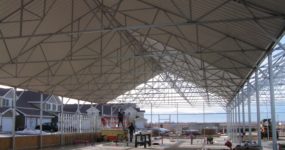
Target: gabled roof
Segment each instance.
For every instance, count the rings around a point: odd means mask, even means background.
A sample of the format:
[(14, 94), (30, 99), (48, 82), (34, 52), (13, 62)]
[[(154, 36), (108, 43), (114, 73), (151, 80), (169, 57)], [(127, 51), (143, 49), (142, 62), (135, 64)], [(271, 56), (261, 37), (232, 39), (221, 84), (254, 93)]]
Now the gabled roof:
[[(16, 93), (18, 97), (18, 99), (16, 103), (17, 110), (24, 114), (24, 115), (35, 116), (40, 116), (40, 112), (39, 108), (35, 107), (31, 102), (39, 103), (41, 98), (41, 94), (39, 93), (34, 92), (30, 91), (17, 91)], [(52, 113), (43, 111), (43, 116), (48, 117), (54, 117), (54, 115)], [(0, 94), (4, 95), (11, 89), (4, 89), (0, 88)], [(9, 107), (0, 107), (0, 113), (2, 113), (11, 108)], [(46, 95), (48, 94), (43, 94), (43, 101), (49, 100), (47, 99), (51, 96)]]
[(4, 96), (10, 89), (8, 89), (0, 88), (0, 96)]
[(9, 109), (11, 108), (9, 107), (0, 107), (0, 113), (2, 113), (8, 110)]
[(76, 104), (66, 104), (65, 106), (64, 104), (63, 111), (66, 112), (75, 113), (77, 111), (78, 105)]
[[(30, 103), (28, 102), (40, 102), (41, 96), (41, 94), (36, 92), (28, 91), (18, 91), (17, 94), (18, 95), (22, 94), (21, 95), (17, 101), (16, 104), (16, 106), (20, 107), (31, 108), (36, 108)], [(46, 94), (43, 94), (43, 101), (47, 100), (50, 97)]]

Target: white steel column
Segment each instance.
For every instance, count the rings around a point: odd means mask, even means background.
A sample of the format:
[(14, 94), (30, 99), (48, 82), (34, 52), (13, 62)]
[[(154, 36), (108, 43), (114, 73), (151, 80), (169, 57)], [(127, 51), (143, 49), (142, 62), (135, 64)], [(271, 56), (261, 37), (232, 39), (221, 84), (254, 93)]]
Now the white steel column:
[(249, 81), (247, 83), (247, 94), (248, 108), (248, 122), (249, 128), (248, 126), (249, 132), (249, 138), (251, 143), (252, 141), (252, 136), (251, 121), (251, 89)]
[(227, 117), (227, 127), (226, 131), (228, 132), (226, 132), (229, 137), (229, 128), (230, 124), (229, 126), (230, 120), (229, 114), (230, 115), (229, 107), (227, 105), (226, 109), (227, 115), (226, 113)]
[(228, 126), (227, 133), (228, 137), (231, 137), (231, 115), (230, 106), (228, 106)]
[(63, 96), (61, 98), (61, 104), (62, 102), (61, 109), (61, 117), (60, 118), (61, 122), (60, 126), (61, 130), (61, 145), (64, 145), (64, 134), (63, 136), (64, 132), (64, 128), (63, 117), (63, 109), (64, 105)]
[(244, 90), (242, 87), (241, 91), (241, 95), (242, 107), (242, 120), (243, 132), (246, 133), (245, 127), (246, 129), (245, 124), (245, 108), (244, 101), (245, 101), (244, 97), (245, 99), (244, 94)]
[(273, 150), (277, 150), (277, 142), (276, 127), (275, 110), (275, 97), (274, 93), (273, 76), (272, 59), (272, 52), (270, 52), (268, 56), (268, 62), (269, 78), (270, 94), (271, 113), (272, 130), (272, 138)]
[(16, 140), (15, 133), (16, 117), (16, 103), (17, 99), (16, 92), (17, 88), (13, 88), (13, 94), (12, 109), (12, 141), (13, 139), (12, 145), (12, 149), (15, 150), (16, 148)]
[(234, 121), (235, 123), (234, 122), (235, 128), (235, 143), (239, 142), (238, 141), (238, 127), (237, 129), (238, 125), (237, 122), (238, 124), (238, 120), (237, 115), (238, 117), (237, 112), (237, 106), (236, 99), (234, 99), (234, 104), (235, 102), (234, 106), (235, 104), (235, 110), (234, 108), (235, 112), (235, 117), (234, 115), (235, 119)]
[(232, 109), (232, 139), (234, 143), (235, 141), (235, 108), (233, 104)]
[(41, 92), (40, 97), (40, 150), (42, 147), (42, 142), (43, 144), (42, 139), (42, 129), (43, 115), (43, 95)]
[(81, 133), (81, 122), (80, 111), (80, 107), (79, 100), (77, 100), (78, 104), (77, 102), (77, 119), (79, 120), (75, 121), (78, 123), (78, 127), (77, 125), (78, 129), (77, 133)]
[(110, 111), (111, 115), (110, 113), (111, 117), (110, 121), (111, 123), (111, 127), (115, 127), (114, 123), (113, 112), (113, 106), (111, 104), (111, 113)]
[[(102, 104), (101, 107), (101, 113), (102, 111), (101, 115), (103, 118), (104, 114), (104, 104)], [(119, 110), (118, 109), (118, 111), (119, 111)]]
[(229, 124), (228, 137), (232, 138), (231, 137), (232, 126), (231, 128), (232, 123), (231, 120), (232, 122), (231, 117), (231, 107), (229, 105)]
[(177, 117), (176, 115), (177, 119), (176, 130), (176, 140), (177, 138), (176, 142), (178, 142), (178, 132), (177, 132), (179, 127), (178, 126), (178, 102), (177, 104)]
[(234, 110), (232, 105), (231, 110), (231, 138), (233, 142), (234, 138), (234, 114), (233, 110)]
[(241, 137), (241, 128), (240, 123), (241, 125), (240, 114), (240, 101), (239, 92), (237, 95), (236, 101), (237, 99), (237, 103), (238, 107), (237, 105), (238, 109), (238, 130), (239, 140), (239, 144), (240, 144), (242, 140)]
[[(205, 127), (206, 127), (205, 124), (205, 109), (204, 100), (203, 103), (203, 129), (204, 127), (203, 136), (204, 140), (205, 140)], [(207, 141), (205, 141), (204, 142), (203, 147), (206, 142)]]
[(151, 117), (150, 115), (151, 119), (151, 128), (152, 126), (152, 122), (153, 124), (152, 119), (152, 114), (153, 116), (152, 107), (152, 102), (151, 105)]
[(258, 145), (261, 146), (261, 138), (260, 123), (260, 107), (259, 94), (259, 90), (258, 75), (258, 69), (256, 69), (255, 76), (255, 81), (256, 97), (256, 101), (257, 117), (257, 122), (258, 138)]
[(178, 106), (178, 102), (177, 105), (177, 126), (178, 124), (178, 117), (179, 119), (178, 114), (179, 114), (178, 111), (179, 107)]

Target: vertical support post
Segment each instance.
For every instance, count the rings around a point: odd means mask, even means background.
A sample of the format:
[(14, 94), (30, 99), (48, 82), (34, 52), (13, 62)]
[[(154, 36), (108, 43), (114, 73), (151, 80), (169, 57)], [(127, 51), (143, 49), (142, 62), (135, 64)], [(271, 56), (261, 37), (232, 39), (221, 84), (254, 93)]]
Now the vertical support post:
[(78, 123), (78, 131), (76, 132), (81, 133), (81, 122), (80, 111), (80, 107), (79, 100), (77, 100), (78, 104), (77, 102), (77, 119), (79, 120), (75, 121)]
[(234, 119), (235, 115), (235, 111), (234, 113), (235, 108), (233, 103), (232, 105), (232, 142), (235, 142), (235, 117)]
[(40, 147), (39, 145), (40, 149), (41, 149), (43, 145), (41, 144), (43, 143), (42, 138), (42, 130), (43, 116), (43, 93), (41, 93), (40, 96)]
[(205, 139), (205, 105), (203, 100), (203, 131), (204, 145), (203, 145), (204, 147), (207, 141), (206, 140), (208, 139)]
[(102, 111), (101, 115), (103, 118), (104, 114), (104, 104), (102, 104), (101, 109), (101, 113)]
[(271, 118), (272, 128), (271, 133), (272, 131), (272, 138), (273, 150), (277, 150), (277, 142), (276, 127), (275, 110), (275, 97), (274, 93), (273, 76), (272, 59), (272, 52), (270, 52), (268, 56), (268, 62), (269, 78), (270, 94), (271, 113)]
[(178, 126), (178, 121), (179, 115), (178, 117), (179, 112), (178, 114), (179, 109), (178, 111), (179, 107), (177, 102), (177, 124)]
[(61, 104), (62, 102), (61, 107), (61, 111), (60, 109), (61, 115), (60, 119), (61, 121), (60, 127), (61, 131), (61, 145), (64, 145), (64, 136), (63, 138), (64, 134), (63, 136), (64, 132), (64, 128), (63, 117), (63, 109), (64, 105), (63, 96), (61, 98)]
[(178, 102), (177, 105), (177, 113), (176, 111), (177, 115), (176, 118), (177, 116), (176, 120), (177, 118), (176, 122), (177, 120), (176, 129), (177, 134), (176, 132), (176, 134), (177, 138), (176, 136), (177, 140), (178, 143), (178, 132), (177, 132), (179, 127), (178, 126)]
[(111, 104), (111, 113), (110, 111), (111, 115), (110, 113), (111, 117), (110, 119), (111, 125), (111, 127), (114, 127), (115, 123), (114, 124), (113, 111), (113, 106)]
[(13, 94), (12, 109), (12, 119), (13, 119), (12, 123), (13, 121), (12, 126), (12, 140), (13, 138), (12, 149), (15, 150), (16, 148), (16, 139), (15, 135), (16, 119), (16, 104), (17, 98), (16, 94), (17, 88), (13, 88)]
[(228, 124), (228, 128), (227, 133), (228, 137), (231, 137), (231, 115), (230, 106), (227, 107), (229, 107), (228, 110), (229, 114), (228, 115), (229, 120), (227, 121), (229, 121)]
[(152, 102), (151, 105), (151, 128), (153, 123), (152, 120), (152, 114), (153, 116), (152, 107)]
[(229, 109), (230, 111), (229, 106), (226, 107), (227, 115), (227, 127), (226, 132), (228, 137), (229, 135), (230, 131), (229, 133), (230, 129), (230, 113)]
[(260, 107), (259, 92), (258, 73), (258, 68), (255, 73), (255, 81), (256, 97), (256, 101), (257, 117), (257, 127), (258, 133), (257, 131), (258, 135), (258, 145), (261, 146), (261, 138), (260, 123)]
[(242, 87), (241, 92), (241, 96), (242, 100), (241, 98), (242, 104), (242, 120), (243, 132), (246, 133), (245, 128), (246, 128), (245, 125), (245, 106), (244, 101), (245, 101), (244, 97), (245, 99), (244, 94), (244, 90)]
[(248, 118), (249, 132), (249, 139), (251, 143), (252, 141), (252, 137), (251, 122), (251, 90), (250, 83), (248, 80), (247, 85), (247, 93), (248, 107)]
[(231, 138), (232, 142), (234, 139), (233, 135), (234, 136), (233, 132), (234, 134), (234, 130), (233, 123), (234, 125), (233, 121), (234, 119), (233, 115), (234, 117), (233, 108), (231, 105)]
[(237, 99), (238, 114), (238, 131), (239, 139), (239, 143), (240, 145), (243, 139), (242, 138), (241, 125), (240, 127), (241, 122), (240, 113), (240, 97), (238, 92), (237, 96), (236, 101)]
[[(227, 117), (226, 122), (226, 128), (227, 134), (228, 136), (228, 130), (229, 132), (228, 128), (229, 130), (229, 119), (228, 114), (229, 114), (228, 110), (228, 106), (226, 106), (226, 119)], [(222, 133), (225, 134), (225, 132)]]
[(238, 120), (237, 117), (237, 106), (236, 99), (234, 99), (234, 101), (235, 105), (234, 103), (235, 107), (234, 110), (235, 114), (234, 118), (235, 118), (234, 122), (235, 128), (235, 143), (237, 143), (238, 139), (237, 125)]

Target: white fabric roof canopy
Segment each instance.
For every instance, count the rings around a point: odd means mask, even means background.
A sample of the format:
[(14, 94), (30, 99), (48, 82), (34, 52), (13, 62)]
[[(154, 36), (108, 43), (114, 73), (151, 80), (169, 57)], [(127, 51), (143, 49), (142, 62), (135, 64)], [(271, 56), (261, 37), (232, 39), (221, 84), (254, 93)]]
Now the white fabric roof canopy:
[(128, 91), (160, 73), (167, 72), (178, 76), (186, 81), (191, 82), (198, 86), (227, 100), (231, 99), (243, 84), (259, 62), (283, 32), (284, 26), (285, 2), (281, 0), (265, 0), (261, 1), (255, 0), (181, 0), (177, 1), (171, 0), (77, 0), (0, 0), (0, 84), (90, 101), (95, 102), (107, 102)]

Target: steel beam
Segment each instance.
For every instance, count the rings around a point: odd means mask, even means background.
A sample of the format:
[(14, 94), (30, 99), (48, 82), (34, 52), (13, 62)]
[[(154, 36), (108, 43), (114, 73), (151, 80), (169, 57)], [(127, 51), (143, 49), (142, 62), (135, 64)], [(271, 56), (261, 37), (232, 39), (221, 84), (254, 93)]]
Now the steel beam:
[(272, 58), (272, 53), (271, 51), (268, 55), (268, 63), (269, 77), (270, 93), (270, 101), (271, 111), (271, 115), (272, 131), (271, 129), (272, 135), (272, 145), (273, 150), (277, 150), (277, 141), (276, 128), (276, 124), (275, 113), (276, 115), (275, 108), (275, 100), (274, 89), (273, 76), (273, 72), (272, 63), (273, 65)]
[(261, 137), (260, 122), (260, 106), (259, 91), (259, 84), (258, 73), (258, 69), (256, 69), (255, 76), (255, 82), (256, 98), (256, 107), (257, 111), (256, 109), (257, 113), (256, 111), (257, 115), (257, 125), (256, 125), (258, 136), (258, 144), (260, 147), (262, 143), (261, 142)]
[(239, 139), (239, 143), (240, 145), (243, 139), (240, 138), (243, 136), (240, 136), (244, 133), (242, 132), (241, 131), (241, 125), (240, 127), (241, 123), (240, 108), (240, 99), (239, 92), (236, 97), (237, 104), (238, 106), (237, 105), (238, 109), (238, 133)]
[(60, 118), (61, 124), (60, 125), (61, 133), (60, 131), (61, 136), (60, 134), (61, 138), (61, 145), (63, 146), (65, 144), (64, 135), (65, 134), (64, 131), (64, 118), (63, 120), (64, 111), (63, 113), (64, 108), (63, 110), (64, 104), (63, 98), (64, 99), (62, 95), (61, 99), (61, 103)]
[(243, 132), (246, 133), (245, 130), (246, 132), (245, 128), (246, 130), (245, 123), (245, 104), (244, 103), (245, 99), (244, 94), (244, 90), (245, 89), (241, 88), (241, 94), (242, 98), (241, 96), (242, 100), (241, 98), (242, 104), (242, 120)]
[(252, 136), (251, 121), (251, 89), (249, 81), (247, 83), (247, 99), (248, 113), (248, 122), (249, 128), (248, 126), (249, 131), (249, 135), (250, 143), (252, 142)]
[(18, 149), (16, 147), (16, 137), (15, 133), (16, 125), (16, 112), (17, 114), (16, 109), (17, 93), (17, 88), (15, 87), (16, 88), (12, 88), (13, 92), (13, 96), (12, 107), (12, 149), (14, 150)]
[(43, 121), (43, 93), (40, 93), (40, 142), (39, 146), (41, 150), (43, 146), (43, 140), (42, 135), (43, 125), (42, 127)]

